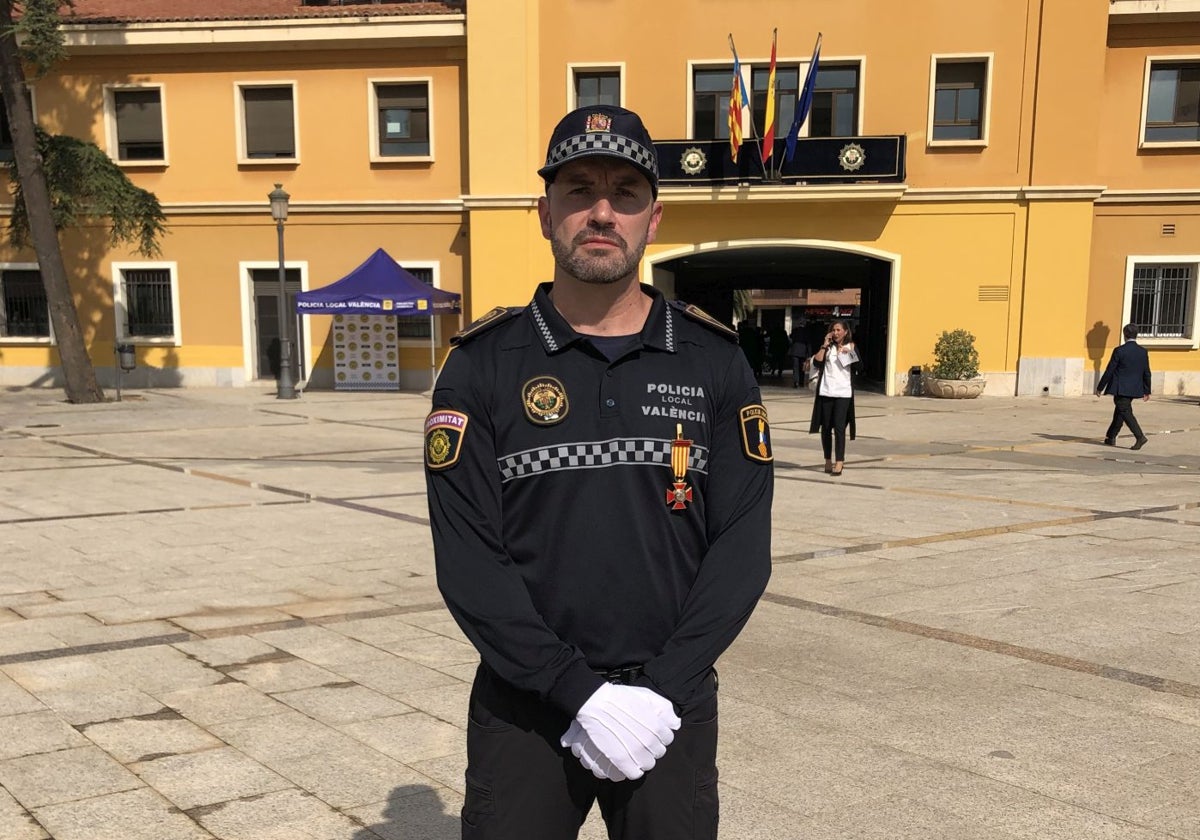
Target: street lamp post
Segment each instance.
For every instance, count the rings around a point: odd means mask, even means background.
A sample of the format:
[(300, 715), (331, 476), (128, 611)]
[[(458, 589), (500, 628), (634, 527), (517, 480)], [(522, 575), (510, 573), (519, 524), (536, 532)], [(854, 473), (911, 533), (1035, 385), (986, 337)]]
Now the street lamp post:
[(268, 196), (270, 203), (271, 214), (276, 223), (278, 240), (278, 269), (279, 291), (278, 299), (279, 337), (279, 374), (277, 382), (277, 399), (296, 399), (298, 395), (292, 375), (291, 362), (291, 347), (289, 337), (286, 285), (285, 277), (284, 242), (284, 224), (288, 215), (290, 195), (282, 189), (282, 184), (276, 183), (275, 188)]

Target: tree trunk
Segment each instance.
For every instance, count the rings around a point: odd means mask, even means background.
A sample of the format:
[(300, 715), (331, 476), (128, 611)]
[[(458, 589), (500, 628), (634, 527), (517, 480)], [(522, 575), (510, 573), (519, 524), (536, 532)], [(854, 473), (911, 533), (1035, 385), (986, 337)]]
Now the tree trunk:
[(0, 0), (0, 90), (8, 117), (15, 159), (21, 181), (30, 234), (45, 291), (64, 378), (66, 398), (73, 403), (91, 403), (104, 401), (84, 340), (78, 314), (70, 287), (53, 218), (51, 201), (41, 158), (37, 150), (32, 111), (25, 93), (25, 76), (13, 29), (12, 0)]

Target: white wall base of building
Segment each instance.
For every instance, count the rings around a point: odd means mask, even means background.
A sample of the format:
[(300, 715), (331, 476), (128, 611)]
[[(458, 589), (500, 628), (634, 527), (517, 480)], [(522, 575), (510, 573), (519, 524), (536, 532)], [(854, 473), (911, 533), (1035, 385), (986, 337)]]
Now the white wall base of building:
[(1091, 370), (1085, 372), (1085, 359), (1068, 357), (1021, 357), (1018, 363), (1016, 390), (1016, 396), (1078, 396), (1094, 392), (1094, 381), (1091, 377)]

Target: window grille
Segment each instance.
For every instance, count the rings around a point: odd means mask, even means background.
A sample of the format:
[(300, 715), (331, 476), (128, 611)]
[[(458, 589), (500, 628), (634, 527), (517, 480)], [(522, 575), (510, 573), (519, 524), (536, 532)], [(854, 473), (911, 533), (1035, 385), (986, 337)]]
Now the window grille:
[(0, 313), (0, 337), (45, 338), (50, 337), (48, 306), (43, 283), (38, 270), (7, 269), (0, 272), (0, 294), (3, 300), (3, 309)]
[[(397, 327), (397, 334), (400, 339), (421, 339), (428, 340), (430, 336), (430, 319), (426, 317), (405, 317), (396, 317)], [(431, 288), (434, 284), (432, 267), (406, 268), (404, 269)]]
[(174, 333), (174, 315), (173, 311), (171, 273), (170, 269), (122, 269), (122, 278), (126, 318), (125, 335), (131, 337), (171, 337)]
[(1193, 284), (1193, 265), (1180, 264), (1148, 265), (1144, 264), (1134, 267), (1130, 321), (1138, 327), (1139, 335), (1150, 338), (1172, 338), (1191, 337), (1193, 325), (1187, 320), (1193, 308), (1191, 301), (1195, 292)]

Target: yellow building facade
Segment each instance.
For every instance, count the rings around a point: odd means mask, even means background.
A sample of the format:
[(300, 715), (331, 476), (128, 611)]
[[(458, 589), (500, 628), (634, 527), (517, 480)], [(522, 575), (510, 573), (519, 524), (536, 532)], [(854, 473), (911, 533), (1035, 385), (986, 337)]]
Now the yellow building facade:
[[(36, 116), (47, 128), (93, 139), (113, 156), (116, 105), (160, 103), (165, 158), (122, 162), (135, 182), (155, 192), (168, 213), (170, 230), (156, 262), (106, 249), (100, 228), (64, 232), (64, 248), (98, 374), (113, 370), (113, 341), (134, 339), (145, 384), (247, 385), (271, 380), (268, 336), (276, 239), (265, 196), (279, 182), (293, 196), (285, 233), (287, 269), (298, 288), (318, 288), (341, 278), (379, 246), (438, 287), (463, 294), (467, 320), (497, 305), (522, 305), (554, 268), (535, 213), (546, 141), (561, 114), (581, 103), (616, 102), (640, 113), (659, 146), (665, 219), (644, 263), (644, 281), (729, 319), (735, 289), (860, 290), (856, 321), (870, 377), (888, 394), (903, 393), (910, 368), (928, 364), (940, 332), (965, 327), (975, 335), (989, 395), (1089, 394), (1124, 323), (1138, 322), (1150, 353), (1156, 394), (1200, 394), (1200, 4), (1193, 0), (915, 2), (749, 0), (719, 20), (707, 3), (646, 4), (625, 0), (508, 0), (442, 8), (438, 14), (398, 14), (404, 4), (365, 5), (312, 18), (292, 0), (293, 17), (253, 21), (77, 23), (70, 28), (72, 59), (33, 89)], [(793, 162), (765, 173), (752, 140), (730, 161), (726, 117), (734, 37), (753, 106), (741, 114), (748, 136), (761, 124), (772, 29), (778, 29), (776, 163), (818, 32), (822, 38), (816, 96)], [(173, 297), (171, 333), (151, 340), (128, 334), (122, 277), (140, 281), (165, 270)], [(52, 382), (56, 358), (51, 338), (0, 336), (0, 383)], [(302, 316), (302, 376), (313, 388), (333, 385), (335, 346), (329, 316)], [(292, 157), (251, 157), (246, 146), (256, 122), (291, 105)], [(429, 335), (413, 328), (399, 343), (400, 386), (428, 387)], [(413, 96), (425, 92), (428, 152), (410, 146)], [(458, 319), (446, 317), (433, 330), (436, 355), (443, 356)], [(5, 251), (0, 262), (25, 278), (33, 257)]]

